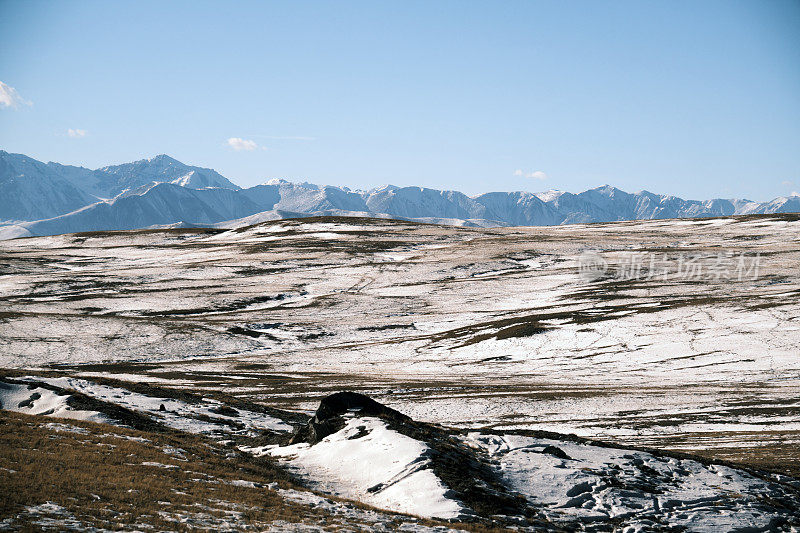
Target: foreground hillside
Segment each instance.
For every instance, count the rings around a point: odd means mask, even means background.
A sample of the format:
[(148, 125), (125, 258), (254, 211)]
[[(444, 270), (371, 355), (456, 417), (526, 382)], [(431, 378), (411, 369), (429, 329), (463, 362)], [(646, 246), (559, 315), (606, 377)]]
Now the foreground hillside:
[[(275, 221), (237, 229), (188, 229), (90, 233), (10, 240), (0, 243), (0, 366), (5, 368), (2, 405), (23, 415), (7, 415), (7, 424), (29, 428), (38, 443), (60, 438), (56, 417), (81, 418), (72, 425), (96, 435), (114, 432), (90, 424), (124, 425), (144, 433), (129, 434), (156, 442), (147, 432), (177, 432), (207, 439), (215, 457), (230, 452), (243, 461), (265, 461), (274, 474), (211, 473), (221, 480), (280, 484), (252, 489), (305, 491), (302, 506), (316, 498), (348, 498), (383, 510), (374, 523), (393, 524), (390, 511), (488, 526), (575, 527), (575, 523), (636, 524), (643, 529), (697, 522), (709, 531), (739, 527), (738, 516), (767, 528), (790, 527), (797, 505), (794, 479), (800, 474), (800, 415), (798, 411), (800, 318), (800, 216), (772, 215), (694, 220), (669, 220), (532, 228), (459, 228), (374, 219), (332, 218)], [(168, 489), (179, 493), (164, 513), (175, 519), (191, 511), (218, 516), (225, 505), (247, 506), (257, 494), (228, 495), (218, 504), (181, 499), (189, 481), (178, 479)], [(343, 390), (365, 393), (391, 410), (317, 411), (318, 429), (307, 425), (324, 398)], [(69, 500), (33, 502), (30, 491), (20, 500), (8, 500), (23, 524), (46, 512), (71, 513)], [(140, 449), (133, 477), (152, 467), (171, 473), (168, 460)], [(270, 493), (278, 518), (295, 512)], [(466, 473), (448, 470), (453, 457), (474, 467)], [(424, 488), (426, 507), (408, 495)], [(295, 522), (320, 518), (307, 508)], [(28, 448), (25, 461), (34, 461), (39, 445)], [(3, 463), (5, 478), (21, 468)], [(692, 459), (664, 452), (692, 452)]]
[[(409, 530), (425, 532), (452, 530), (439, 522), (382, 511), (355, 502), (327, 496), (305, 489), (290, 472), (273, 461), (240, 451), (229, 437), (263, 443), (265, 437), (281, 438), (291, 426), (274, 424), (278, 420), (265, 414), (263, 418), (273, 422), (265, 427), (254, 424), (243, 430), (236, 419), (237, 410), (220, 402), (213, 404), (225, 414), (214, 414), (216, 424), (185, 410), (204, 400), (184, 394), (180, 402), (168, 391), (167, 398), (149, 397), (118, 386), (114, 390), (133, 397), (121, 408), (114, 398), (97, 399), (97, 395), (81, 395), (33, 379), (0, 379), (0, 400), (6, 410), (0, 412), (0, 477), (4, 489), (0, 494), (0, 530), (92, 531), (131, 530), (185, 531), (190, 530), (284, 531), (289, 530), (328, 531), (390, 531), (402, 524)], [(43, 415), (36, 404), (59, 403), (64, 407), (58, 414)], [(157, 401), (169, 406), (168, 411), (148, 411), (148, 401)], [(458, 528), (472, 530), (479, 526), (475, 520)], [(24, 397), (29, 401), (21, 407), (11, 398)], [(102, 419), (102, 423), (85, 421), (86, 417)], [(88, 406), (99, 411), (81, 410)]]
[(789, 530), (800, 523), (800, 481), (784, 475), (673, 454), (620, 448), (553, 433), (460, 431), (418, 422), (361, 394), (337, 393), (323, 399), (312, 419), (212, 394), (206, 396), (117, 381), (8, 375), (0, 380), (0, 428), (0, 463), (5, 489), (0, 499), (0, 526), (5, 530), (35, 528), (59, 530), (115, 529), (284, 530), (381, 530), (434, 531), (457, 530), (602, 531), (617, 527), (654, 531)]

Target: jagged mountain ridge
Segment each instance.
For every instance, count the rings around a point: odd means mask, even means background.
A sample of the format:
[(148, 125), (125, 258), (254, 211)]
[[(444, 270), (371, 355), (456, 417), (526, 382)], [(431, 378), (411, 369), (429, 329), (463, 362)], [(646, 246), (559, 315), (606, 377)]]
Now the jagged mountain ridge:
[(782, 197), (763, 203), (741, 200), (717, 199), (702, 201), (688, 200), (644, 191), (629, 193), (607, 185), (576, 194), (561, 191), (531, 192), (491, 192), (471, 197), (459, 192), (416, 187), (385, 186), (367, 191), (353, 191), (345, 187), (325, 186), (276, 179), (244, 190), (212, 169), (190, 166), (165, 155), (93, 170), (50, 162), (43, 163), (24, 155), (0, 151), (0, 238), (99, 230), (116, 230), (178, 225), (235, 227), (256, 221), (311, 215), (371, 216), (470, 226), (552, 225), (646, 219), (691, 218), (767, 213), (800, 212), (800, 196)]
[(153, 182), (167, 182), (193, 189), (198, 189), (210, 187), (237, 190), (242, 188), (234, 184), (214, 170), (210, 169), (186, 165), (164, 154), (152, 158), (119, 165), (109, 166), (98, 169), (95, 173), (105, 178), (100, 189), (107, 197), (111, 197), (122, 192)]
[(103, 199), (108, 199), (149, 184), (167, 182), (193, 189), (212, 187), (236, 190), (240, 188), (213, 170), (186, 165), (166, 155), (124, 164), (104, 167), (96, 170), (51, 162), (43, 163), (22, 154), (12, 154), (0, 150), (0, 221), (29, 221), (50, 218), (70, 213)]

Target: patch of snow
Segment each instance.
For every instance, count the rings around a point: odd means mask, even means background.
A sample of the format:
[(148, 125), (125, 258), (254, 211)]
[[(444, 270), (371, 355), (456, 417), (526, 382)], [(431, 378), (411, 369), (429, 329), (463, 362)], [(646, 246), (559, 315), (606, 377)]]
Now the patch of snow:
[(430, 468), (429, 449), (426, 444), (391, 430), (381, 419), (367, 417), (348, 419), (344, 428), (312, 446), (304, 443), (267, 449), (264, 453), (281, 459), (312, 484), (313, 488), (342, 497), (353, 499), (384, 509), (425, 517), (450, 519), (465, 515), (466, 509), (462, 504), (448, 495), (448, 489)]
[(36, 386), (0, 382), (0, 408), (11, 411), (34, 415), (43, 415), (70, 419), (83, 420), (101, 423), (108, 423), (111, 421), (104, 415), (95, 411), (78, 410), (69, 406), (67, 402), (69, 394), (61, 395), (49, 389)]
[[(541, 507), (551, 520), (564, 522), (576, 519), (592, 521), (624, 518), (627, 525), (643, 531), (655, 523), (666, 523), (696, 531), (767, 530), (782, 517), (761, 507), (762, 497), (770, 497), (777, 487), (745, 472), (718, 465), (705, 465), (697, 461), (655, 456), (645, 452), (595, 446), (578, 443), (511, 435), (502, 436), (470, 433), (464, 438), (465, 442), (488, 453), (499, 464), (498, 471), (513, 489), (524, 495), (533, 504)], [(564, 453), (565, 457), (549, 452), (554, 447)]]
[(173, 428), (194, 433), (221, 435), (234, 432), (234, 428), (225, 422), (229, 421), (242, 424), (246, 431), (263, 430), (284, 432), (292, 430), (292, 426), (274, 417), (260, 413), (242, 410), (237, 410), (237, 415), (232, 418), (215, 412), (222, 404), (216, 400), (206, 399), (196, 404), (188, 403), (177, 399), (152, 397), (120, 388), (102, 385), (90, 381), (73, 378), (50, 378), (26, 377), (21, 379), (41, 381), (60, 388), (76, 390), (91, 397), (136, 411), (146, 413), (154, 416), (167, 425)]
[(263, 486), (262, 484), (251, 481), (243, 480), (232, 480), (229, 484), (233, 486), (251, 488), (258, 488)]
[(41, 426), (52, 431), (61, 432), (66, 432), (80, 434), (84, 435), (88, 434), (88, 430), (80, 427), (69, 424), (55, 423), (48, 423)]
[(141, 465), (146, 466), (150, 466), (165, 469), (176, 469), (181, 468), (177, 465), (165, 464), (157, 462), (147, 461), (146, 462), (142, 462)]

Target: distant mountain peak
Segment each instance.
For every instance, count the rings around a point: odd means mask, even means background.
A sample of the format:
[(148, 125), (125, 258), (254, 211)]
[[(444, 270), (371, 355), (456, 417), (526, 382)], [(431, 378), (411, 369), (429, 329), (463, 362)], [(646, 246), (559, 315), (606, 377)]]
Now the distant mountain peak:
[(152, 163), (173, 164), (179, 164), (183, 165), (184, 164), (170, 156), (166, 154), (160, 154), (146, 160), (147, 161)]
[(589, 190), (591, 191), (600, 193), (608, 195), (614, 195), (619, 193), (628, 194), (616, 187), (607, 184)]

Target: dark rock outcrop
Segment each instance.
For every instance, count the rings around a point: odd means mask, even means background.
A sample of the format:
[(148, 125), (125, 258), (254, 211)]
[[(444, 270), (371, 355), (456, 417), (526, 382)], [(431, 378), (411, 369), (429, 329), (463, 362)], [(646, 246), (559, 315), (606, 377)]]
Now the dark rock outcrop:
[(292, 437), (290, 444), (305, 442), (311, 444), (315, 444), (327, 436), (340, 430), (344, 425), (344, 414), (351, 413), (361, 416), (372, 416), (402, 422), (410, 422), (411, 418), (360, 393), (346, 391), (333, 394), (322, 399), (314, 417)]
[[(491, 461), (484, 452), (466, 446), (458, 437), (458, 433), (437, 425), (417, 421), (362, 394), (351, 392), (339, 392), (322, 399), (314, 417), (291, 438), (291, 444), (304, 442), (312, 445), (343, 428), (347, 417), (378, 417), (385, 421), (390, 429), (406, 436), (425, 443), (430, 449), (428, 466), (443, 483), (452, 491), (452, 497), (462, 502), (474, 513), (473, 517), (515, 516), (523, 517), (527, 524), (543, 525), (543, 531), (549, 530), (537, 517), (536, 511), (526, 503), (523, 497), (507, 488), (492, 467)], [(379, 485), (371, 490), (381, 490)], [(488, 523), (495, 525), (492, 518)], [(361, 438), (360, 434), (352, 438)]]

